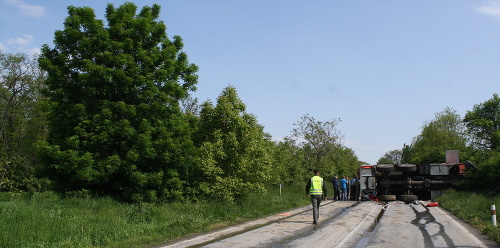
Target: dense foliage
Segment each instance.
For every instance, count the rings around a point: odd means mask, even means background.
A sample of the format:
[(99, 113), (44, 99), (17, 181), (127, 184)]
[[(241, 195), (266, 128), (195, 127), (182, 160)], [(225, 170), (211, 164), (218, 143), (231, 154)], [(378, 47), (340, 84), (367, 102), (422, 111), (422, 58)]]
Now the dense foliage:
[(190, 185), (187, 183), (194, 163), (195, 149), (191, 139), (191, 130), (179, 107), (179, 99), (186, 97), (189, 91), (195, 90), (197, 66), (188, 63), (187, 56), (182, 50), (183, 44), (179, 36), (170, 41), (166, 35), (164, 22), (158, 21), (160, 6), (145, 7), (137, 14), (135, 4), (126, 3), (118, 8), (109, 3), (106, 12), (107, 26), (95, 17), (93, 9), (86, 7), (80, 8), (69, 6), (69, 15), (64, 24), (64, 30), (55, 32), (55, 48), (43, 47), (39, 66), (48, 72), (46, 96), (50, 99), (50, 111), (48, 116), (49, 136), (41, 150), (44, 174), (54, 181), (58, 191), (76, 191), (118, 196), (126, 200), (134, 201), (164, 199), (179, 199)]
[(44, 86), (45, 72), (40, 69), (35, 59), (23, 54), (4, 54), (0, 53), (0, 191), (34, 190), (38, 190), (42, 188), (41, 182), (33, 177), (34, 167), (38, 162), (36, 156), (36, 142), (46, 139), (45, 113), (43, 107), (43, 99), (41, 92)]
[(478, 164), (478, 169), (475, 173), (470, 175), (469, 180), (464, 183), (465, 188), (482, 192), (490, 192), (500, 193), (500, 179), (499, 175), (500, 167), (500, 97), (495, 93), (491, 98), (480, 104), (476, 104), (472, 110), (467, 112), (464, 119), (470, 139), (472, 154), (471, 160)]
[(230, 86), (224, 89), (218, 98), (215, 106), (210, 102), (205, 102), (202, 107), (200, 118), (200, 125), (197, 137), (200, 147), (201, 162), (200, 167), (202, 172), (200, 180), (200, 191), (214, 198), (232, 200), (234, 196), (244, 195), (253, 191), (263, 191), (264, 184), (270, 180), (271, 163), (269, 137), (263, 130), (263, 126), (257, 123), (256, 117), (245, 112), (246, 108), (242, 101), (238, 98), (235, 88)]
[(475, 105), (472, 111), (467, 112), (464, 118), (464, 122), (472, 139), (472, 143), (476, 148), (496, 150), (500, 148), (500, 97), (495, 93), (492, 98), (482, 103)]
[[(403, 153), (403, 162), (408, 163), (435, 163), (444, 162), (446, 150), (458, 150), (464, 152), (466, 151), (466, 142), (467, 142), (464, 129), (464, 125), (459, 114), (450, 108), (447, 108), (443, 111), (436, 114), (433, 120), (424, 124), (420, 135), (416, 136), (410, 146), (405, 147)], [(467, 158), (462, 155), (462, 160)]]

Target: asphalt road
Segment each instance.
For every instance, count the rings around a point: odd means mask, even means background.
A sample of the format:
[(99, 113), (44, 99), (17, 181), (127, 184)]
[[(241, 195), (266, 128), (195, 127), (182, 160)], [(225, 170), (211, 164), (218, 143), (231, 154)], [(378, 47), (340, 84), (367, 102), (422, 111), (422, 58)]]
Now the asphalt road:
[(190, 237), (157, 247), (167, 248), (190, 247), (302, 247), (310, 248), (329, 247), (352, 247), (356, 248), (371, 247), (500, 247), (500, 245), (492, 241), (475, 229), (439, 207), (426, 207), (427, 202), (421, 202), (417, 204), (407, 204), (397, 201), (388, 203), (344, 201), (332, 201), (328, 200), (321, 203), (319, 224), (312, 225), (312, 210), (310, 206), (297, 209), (204, 234)]

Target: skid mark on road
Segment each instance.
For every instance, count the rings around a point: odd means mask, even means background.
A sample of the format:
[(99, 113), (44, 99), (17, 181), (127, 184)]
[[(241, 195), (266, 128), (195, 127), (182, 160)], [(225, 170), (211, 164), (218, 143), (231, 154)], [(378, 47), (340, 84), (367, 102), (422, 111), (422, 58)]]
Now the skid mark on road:
[(242, 223), (232, 227), (228, 227), (218, 230), (213, 231), (205, 234), (197, 235), (193, 237), (188, 237), (182, 240), (179, 240), (159, 246), (156, 246), (156, 248), (168, 248), (187, 247), (191, 247), (191, 248), (204, 246), (225, 239), (247, 232), (272, 224), (284, 219), (288, 219), (301, 214), (310, 210), (306, 207), (302, 207), (291, 212), (282, 213), (273, 215), (277, 217), (273, 218), (273, 216), (267, 217), (271, 220), (262, 220), (250, 221), (246, 223)]
[[(207, 234), (195, 236), (161, 246), (162, 248), (199, 247), (236, 247), (240, 248), (257, 247), (308, 247), (312, 244), (317, 248), (340, 247), (369, 248), (410, 246), (417, 247), (498, 247), (498, 244), (483, 243), (486, 239), (481, 237), (482, 242), (463, 227), (454, 219), (439, 208), (428, 208), (423, 205), (409, 205), (399, 202), (384, 205), (370, 202), (338, 202), (328, 201), (321, 204), (319, 225), (312, 225), (312, 211), (310, 206), (296, 209), (212, 232)], [(380, 212), (376, 211), (381, 207)]]
[[(448, 247), (455, 247), (453, 240), (447, 235), (444, 229), (444, 225), (436, 221), (435, 217), (431, 214), (428, 207), (422, 205), (425, 209), (424, 213), (419, 211), (412, 205), (411, 206), (415, 214), (415, 219), (410, 223), (419, 228), (420, 232), (421, 232), (424, 239), (424, 243), (425, 247), (433, 247), (434, 245), (433, 239), (434, 239), (438, 236), (442, 237), (446, 243)], [(439, 226), (439, 230), (436, 234), (432, 235), (429, 232), (429, 227), (431, 224), (435, 224)]]
[(344, 205), (325, 214), (320, 214), (320, 216), (324, 216), (328, 219), (320, 219), (320, 223), (312, 228), (308, 228), (301, 232), (275, 243), (271, 244), (265, 247), (305, 247), (314, 242), (314, 247), (333, 247), (338, 244), (338, 247), (342, 247), (348, 242), (352, 242), (353, 239), (358, 239), (355, 234), (362, 233), (365, 228), (370, 225), (369, 220), (374, 218), (373, 211), (381, 206), (377, 204), (370, 205), (370, 202), (361, 202), (349, 203), (345, 205), (348, 202), (343, 202)]
[[(291, 223), (304, 224), (304, 228), (308, 228), (313, 225), (307, 225), (313, 222), (303, 220), (302, 216), (306, 215), (309, 216), (311, 210), (310, 206), (295, 209), (295, 210), (277, 214), (263, 219), (240, 224), (234, 227), (223, 228), (223, 229), (181, 240), (160, 246), (156, 248), (166, 248), (189, 247), (198, 247), (209, 246), (217, 242), (232, 238), (236, 236), (251, 232), (269, 226), (273, 224), (286, 223), (286, 222)], [(335, 202), (331, 201), (326, 201), (321, 204), (322, 209)]]
[[(325, 226), (329, 225), (334, 219), (337, 219), (342, 217), (345, 216), (349, 209), (360, 203), (356, 202), (351, 205), (341, 208), (332, 213), (328, 215), (327, 219), (322, 220), (318, 225), (313, 225), (312, 228), (305, 231), (298, 232), (297, 234), (292, 236), (288, 238), (283, 239), (282, 241), (270, 247), (281, 247), (286, 244), (294, 240), (304, 238), (304, 237), (312, 235), (316, 230), (320, 229)], [(325, 215), (320, 214), (320, 218)]]
[(440, 213), (439, 214), (443, 216), (457, 228), (461, 231), (471, 240), (479, 247), (496, 247), (497, 244), (493, 242), (493, 243), (491, 246), (486, 244), (482, 242), (475, 236), (468, 231), (464, 226), (460, 224), (450, 215), (438, 207), (434, 210)]
[[(383, 205), (377, 217), (374, 222), (362, 236), (361, 240), (359, 241), (355, 247), (356, 248), (361, 248), (366, 247), (372, 237), (373, 233), (375, 233), (377, 229), (379, 226), (380, 220), (383, 216), (386, 210), (390, 207), (390, 203), (386, 203), (388, 204)], [(367, 217), (369, 216), (368, 214)]]

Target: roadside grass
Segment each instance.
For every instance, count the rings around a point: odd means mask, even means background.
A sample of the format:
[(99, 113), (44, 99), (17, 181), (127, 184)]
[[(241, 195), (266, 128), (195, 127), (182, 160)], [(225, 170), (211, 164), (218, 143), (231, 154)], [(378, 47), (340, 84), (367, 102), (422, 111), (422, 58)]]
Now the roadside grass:
[(238, 200), (234, 203), (226, 203), (213, 201), (164, 203), (154, 204), (149, 203), (133, 204), (120, 203), (107, 198), (93, 199), (71, 198), (62, 198), (51, 192), (38, 193), (33, 195), (16, 193), (0, 193), (0, 225), (2, 230), (0, 234), (0, 248), (13, 247), (19, 248), (28, 247), (145, 247), (162, 244), (178, 238), (193, 234), (206, 232), (226, 226), (265, 216), (305, 205), (310, 202), (303, 192), (303, 185), (284, 187), (280, 196), (278, 186), (269, 187), (267, 194), (254, 194)]
[(491, 220), (491, 205), (495, 205), (500, 208), (500, 195), (484, 195), (476, 193), (451, 190), (447, 190), (447, 192), (435, 200), (439, 202), (439, 205), (451, 212), (458, 217), (466, 221), (493, 240), (498, 243), (500, 243), (500, 227), (493, 226)]

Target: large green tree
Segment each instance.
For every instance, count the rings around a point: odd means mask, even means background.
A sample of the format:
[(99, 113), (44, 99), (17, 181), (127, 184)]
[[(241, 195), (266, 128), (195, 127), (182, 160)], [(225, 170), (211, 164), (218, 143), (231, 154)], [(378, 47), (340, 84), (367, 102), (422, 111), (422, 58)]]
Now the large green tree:
[(323, 163), (324, 170), (327, 176), (332, 176), (335, 174), (342, 176), (349, 176), (356, 174), (358, 169), (360, 165), (365, 163), (358, 160), (358, 158), (355, 153), (352, 149), (345, 146), (340, 146), (332, 152), (327, 155)]
[(463, 120), (467, 127), (467, 131), (471, 136), (473, 144), (477, 149), (490, 149), (494, 150), (500, 148), (500, 97), (496, 93), (489, 99), (482, 103), (474, 105), (473, 110), (467, 112)]
[(304, 115), (301, 120), (295, 123), (296, 128), (292, 130), (292, 137), (304, 151), (307, 165), (312, 169), (320, 169), (321, 161), (325, 156), (341, 146), (341, 132), (336, 128), (341, 119), (335, 119), (332, 121), (316, 121), (315, 118), (309, 115)]
[(467, 148), (466, 144), (465, 129), (460, 116), (456, 111), (450, 108), (447, 108), (441, 112), (436, 114), (433, 120), (423, 125), (421, 134), (414, 138), (412, 144), (404, 148), (403, 151), (404, 157), (403, 162), (410, 163), (429, 163), (444, 162), (446, 150), (456, 150), (465, 151)]
[(324, 176), (331, 176), (334, 174), (347, 175), (354, 174), (360, 163), (355, 155), (353, 150), (342, 145), (342, 134), (337, 128), (340, 119), (335, 119), (331, 121), (318, 121), (313, 117), (309, 115), (304, 115), (301, 120), (295, 123), (296, 128), (293, 129), (290, 139), (300, 150), (303, 160), (301, 160), (302, 166), (309, 169), (317, 169), (323, 172)]
[(171, 41), (167, 36), (165, 23), (159, 21), (160, 5), (145, 6), (137, 14), (137, 6), (129, 2), (118, 7), (108, 4), (106, 10), (106, 21), (96, 19), (93, 8), (68, 6), (69, 15), (64, 22), (64, 29), (55, 32), (54, 49), (44, 44), (39, 64), (48, 74), (46, 96), (50, 98), (49, 131), (48, 142), (41, 147), (44, 166), (43, 174), (53, 180), (58, 190), (65, 192), (69, 191), (86, 192), (115, 196), (123, 200), (134, 201), (182, 198), (190, 188), (188, 179), (194, 168), (195, 151), (191, 139), (191, 129), (179, 107), (179, 100), (188, 96), (189, 91), (193, 91), (197, 82), (196, 66), (188, 62), (187, 55), (182, 51), (183, 45), (181, 37), (175, 35)]
[(8, 54), (0, 53), (0, 171), (0, 191), (21, 190), (35, 190), (33, 182), (33, 170), (37, 162), (35, 144), (39, 141), (45, 139), (46, 133), (46, 128), (45, 115), (42, 106), (43, 98), (41, 94), (41, 90), (44, 86), (45, 73), (39, 69), (38, 65), (35, 59), (25, 54)]
[(256, 117), (246, 112), (246, 105), (239, 99), (235, 87), (227, 86), (218, 98), (215, 107), (209, 100), (202, 105), (198, 138), (201, 149), (201, 166), (200, 189), (203, 194), (219, 199), (231, 201), (236, 197), (241, 196), (253, 191), (263, 191), (265, 183), (270, 179), (271, 157), (270, 149), (271, 144), (269, 135), (263, 131), (263, 126), (257, 123)]
[(473, 161), (478, 165), (478, 171), (469, 175), (465, 185), (466, 189), (472, 189), (480, 191), (488, 191), (497, 192), (500, 187), (500, 180), (498, 172), (500, 168), (500, 97), (496, 93), (491, 98), (482, 103), (474, 105), (473, 110), (467, 112), (463, 120), (467, 128), (467, 133), (473, 148)]

